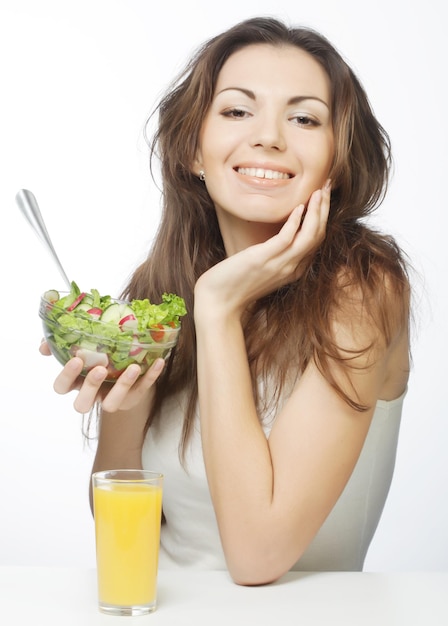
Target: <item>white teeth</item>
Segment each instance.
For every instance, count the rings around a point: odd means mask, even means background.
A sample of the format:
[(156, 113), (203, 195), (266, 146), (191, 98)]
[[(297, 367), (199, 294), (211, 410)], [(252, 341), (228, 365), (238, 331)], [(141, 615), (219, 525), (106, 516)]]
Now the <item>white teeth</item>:
[(261, 178), (272, 179), (288, 179), (291, 177), (288, 173), (272, 170), (266, 170), (262, 168), (238, 168), (237, 170), (239, 174), (255, 177)]

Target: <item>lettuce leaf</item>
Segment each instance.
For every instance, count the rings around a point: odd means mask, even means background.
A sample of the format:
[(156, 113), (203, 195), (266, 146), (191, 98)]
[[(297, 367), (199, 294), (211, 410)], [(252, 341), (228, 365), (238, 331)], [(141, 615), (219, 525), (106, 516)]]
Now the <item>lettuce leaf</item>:
[(180, 317), (187, 314), (183, 298), (173, 294), (164, 293), (162, 296), (162, 304), (152, 304), (148, 299), (138, 300), (133, 300), (130, 305), (138, 321), (138, 327), (139, 331), (143, 331), (149, 328), (162, 324), (180, 326)]

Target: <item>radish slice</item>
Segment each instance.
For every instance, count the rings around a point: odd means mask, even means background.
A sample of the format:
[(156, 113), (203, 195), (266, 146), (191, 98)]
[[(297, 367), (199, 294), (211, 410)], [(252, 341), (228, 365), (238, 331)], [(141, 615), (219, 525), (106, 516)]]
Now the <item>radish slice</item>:
[(81, 293), (80, 293), (71, 305), (67, 307), (67, 311), (71, 311), (75, 309), (85, 297), (87, 293), (83, 292)]
[(107, 355), (104, 353), (98, 352), (83, 348), (81, 348), (76, 351), (75, 356), (81, 358), (84, 363), (84, 366), (89, 369), (99, 365), (107, 367), (109, 361)]
[(87, 313), (93, 317), (93, 318), (98, 319), (101, 317), (102, 313), (102, 309), (98, 308), (91, 308), (87, 310)]
[(119, 324), (120, 328), (125, 329), (136, 329), (138, 325), (138, 322), (134, 314), (130, 314), (120, 319)]
[(139, 354), (143, 351), (144, 348), (138, 343), (138, 339), (137, 336), (133, 342), (132, 342), (130, 351), (129, 352), (129, 356), (133, 357)]

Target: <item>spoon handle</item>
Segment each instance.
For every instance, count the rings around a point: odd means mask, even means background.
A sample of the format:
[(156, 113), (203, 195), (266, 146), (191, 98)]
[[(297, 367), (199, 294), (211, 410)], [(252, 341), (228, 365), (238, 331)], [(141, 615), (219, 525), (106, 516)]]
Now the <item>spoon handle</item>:
[(35, 232), (41, 240), (42, 243), (46, 246), (58, 268), (60, 273), (69, 289), (71, 289), (71, 284), (61, 264), (54, 248), (47, 230), (38, 205), (35, 197), (32, 192), (22, 189), (16, 195), (16, 202), (25, 217)]

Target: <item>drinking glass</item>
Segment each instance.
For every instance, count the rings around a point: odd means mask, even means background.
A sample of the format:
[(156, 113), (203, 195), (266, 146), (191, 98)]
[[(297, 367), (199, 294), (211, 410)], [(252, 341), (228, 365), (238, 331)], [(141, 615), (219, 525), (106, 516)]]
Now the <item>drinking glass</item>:
[(101, 612), (114, 615), (141, 615), (150, 613), (156, 609), (157, 578), (162, 506), (163, 474), (139, 469), (120, 469), (97, 472), (92, 475), (93, 499), (94, 508), (99, 608)]

